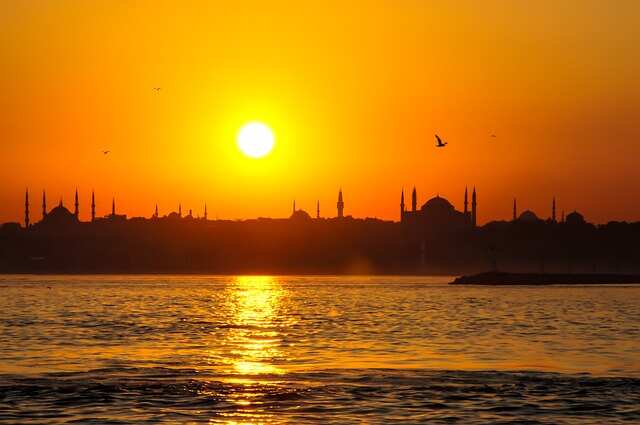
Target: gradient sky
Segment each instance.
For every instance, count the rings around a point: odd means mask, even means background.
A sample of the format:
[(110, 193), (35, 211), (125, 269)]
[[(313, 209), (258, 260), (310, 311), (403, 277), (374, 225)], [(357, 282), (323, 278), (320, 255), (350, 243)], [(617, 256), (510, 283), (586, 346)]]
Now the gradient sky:
[[(111, 196), (116, 195), (120, 213), (149, 216), (157, 202), (162, 216), (181, 205), (199, 214), (206, 200), (211, 218), (288, 217), (294, 197), (298, 206), (312, 213), (319, 198), (323, 215), (334, 215), (338, 187), (343, 187), (347, 214), (398, 219), (400, 189), (417, 186), (420, 204), (440, 192), (460, 209), (465, 184), (479, 187), (479, 221), (510, 218), (512, 198), (516, 195), (520, 209), (530, 208), (546, 218), (553, 194), (558, 197), (558, 211), (578, 209), (591, 221), (605, 222), (611, 219), (640, 220), (640, 1), (614, 1), (436, 1), (416, 0), (299, 2), (295, 1), (42, 1), (1, 1), (0, 16), (0, 222), (22, 220), (24, 188), (32, 190), (32, 219), (40, 219), (40, 192), (46, 188), (50, 206), (62, 196), (69, 206), (76, 186), (81, 194), (81, 219), (88, 219), (90, 190), (95, 188), (100, 216), (110, 210)], [(276, 148), (268, 157), (258, 160), (246, 158), (236, 149), (235, 136), (243, 122), (263, 120), (276, 134)], [(444, 149), (434, 149), (435, 132), (451, 143)]]

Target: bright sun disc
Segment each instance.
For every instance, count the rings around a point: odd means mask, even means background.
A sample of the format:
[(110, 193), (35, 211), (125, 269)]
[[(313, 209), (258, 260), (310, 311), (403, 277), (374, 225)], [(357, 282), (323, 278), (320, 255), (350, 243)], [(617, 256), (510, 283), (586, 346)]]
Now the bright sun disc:
[(251, 122), (244, 125), (240, 130), (237, 137), (237, 143), (240, 150), (249, 157), (258, 158), (265, 156), (272, 150), (274, 143), (274, 136), (270, 128), (264, 124), (259, 122)]

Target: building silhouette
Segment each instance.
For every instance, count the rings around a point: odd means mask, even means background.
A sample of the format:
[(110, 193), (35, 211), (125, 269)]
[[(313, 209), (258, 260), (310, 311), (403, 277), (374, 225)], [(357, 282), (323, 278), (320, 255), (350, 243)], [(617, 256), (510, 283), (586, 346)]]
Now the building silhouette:
[(24, 216), (25, 228), (29, 228), (30, 224), (29, 209), (29, 195), (28, 188), (25, 193), (25, 207)]
[(176, 211), (160, 217), (157, 203), (150, 217), (128, 217), (118, 213), (114, 195), (110, 213), (101, 218), (96, 215), (96, 194), (92, 190), (90, 221), (80, 221), (81, 195), (76, 189), (72, 212), (65, 206), (62, 199), (51, 211), (47, 209), (46, 192), (42, 191), (42, 219), (35, 223), (31, 221), (29, 190), (24, 191), (24, 224), (6, 223), (0, 227), (0, 272), (189, 272), (234, 273), (440, 273), (455, 274), (492, 268), (533, 271), (577, 271), (581, 270), (636, 271), (640, 268), (640, 253), (635, 247), (640, 235), (640, 223), (611, 222), (603, 225), (592, 225), (576, 210), (556, 221), (556, 198), (552, 197), (551, 216), (544, 220), (527, 208), (519, 215), (515, 197), (510, 220), (496, 220), (478, 225), (478, 192), (474, 186), (470, 192), (465, 186), (461, 211), (438, 193), (418, 207), (417, 190), (414, 185), (411, 195), (411, 210), (406, 209), (404, 189), (400, 196), (400, 221), (393, 221), (345, 216), (343, 192), (338, 190), (337, 217), (321, 218), (318, 200), (314, 219), (293, 201), (292, 214), (286, 218), (263, 218), (243, 220), (208, 220), (206, 202), (203, 218), (194, 218), (192, 210), (183, 218), (181, 204)]
[(96, 218), (96, 213), (95, 194), (93, 190), (92, 189), (91, 206), (91, 221), (94, 222)]
[(412, 207), (411, 211), (414, 212), (418, 211), (417, 210), (417, 196), (416, 187), (414, 186), (412, 193)]
[(415, 226), (423, 228), (444, 227), (449, 229), (475, 227), (476, 223), (476, 213), (477, 209), (476, 192), (474, 187), (472, 198), (472, 211), (468, 212), (468, 192), (466, 188), (464, 194), (464, 211), (462, 212), (456, 210), (448, 200), (439, 196), (439, 194), (425, 202), (419, 210), (417, 210), (417, 192), (414, 186), (412, 193), (412, 211), (404, 211), (404, 193), (402, 190), (400, 203), (401, 209), (401, 223), (411, 226)]
[(47, 214), (46, 199), (46, 194), (44, 190), (43, 189), (42, 196), (42, 216), (43, 220), (45, 218)]
[(476, 189), (474, 185), (472, 196), (472, 200), (471, 223), (473, 227), (477, 227), (477, 200)]
[(74, 214), (77, 220), (79, 217), (79, 201), (77, 188), (75, 192), (74, 210)]

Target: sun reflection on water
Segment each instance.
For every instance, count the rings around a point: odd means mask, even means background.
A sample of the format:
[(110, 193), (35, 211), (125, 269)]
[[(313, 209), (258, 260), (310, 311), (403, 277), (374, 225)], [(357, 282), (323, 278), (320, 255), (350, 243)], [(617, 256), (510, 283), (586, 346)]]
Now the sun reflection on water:
[(283, 369), (273, 362), (284, 358), (279, 348), (280, 340), (278, 330), (279, 323), (277, 319), (279, 304), (283, 295), (284, 291), (277, 279), (269, 276), (242, 276), (235, 279), (229, 290), (228, 300), (230, 309), (233, 313), (233, 326), (227, 337), (228, 343), (233, 347), (231, 360), (232, 372), (244, 375), (275, 374), (285, 373)]
[(286, 373), (281, 364), (287, 359), (280, 347), (281, 340), (279, 331), (281, 327), (291, 325), (282, 319), (281, 310), (285, 290), (276, 278), (268, 276), (242, 276), (236, 278), (227, 286), (224, 309), (229, 313), (230, 325), (223, 342), (227, 349), (224, 359), (226, 373), (236, 376), (228, 381), (237, 385), (236, 390), (227, 395), (227, 401), (237, 406), (237, 410), (225, 418), (225, 423), (270, 423), (273, 418), (256, 399), (264, 395), (265, 391), (278, 383), (270, 382), (267, 375), (277, 375)]

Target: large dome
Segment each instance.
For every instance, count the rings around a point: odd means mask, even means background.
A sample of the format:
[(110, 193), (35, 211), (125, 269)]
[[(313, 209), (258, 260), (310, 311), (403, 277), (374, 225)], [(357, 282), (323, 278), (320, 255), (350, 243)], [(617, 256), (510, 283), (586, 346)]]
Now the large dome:
[(423, 211), (426, 210), (454, 210), (453, 206), (447, 199), (437, 196), (432, 198), (425, 203), (421, 208)]
[(540, 220), (534, 212), (530, 210), (526, 210), (518, 217), (518, 221), (523, 222), (530, 222), (528, 223), (536, 222)]
[(46, 215), (52, 219), (70, 219), (74, 217), (74, 216), (68, 209), (61, 205), (59, 205), (52, 209), (52, 210)]
[(573, 211), (566, 216), (566, 223), (571, 224), (584, 224), (585, 220), (582, 214), (578, 213), (577, 211)]
[(298, 209), (290, 216), (290, 219), (297, 220), (307, 220), (311, 219), (310, 215), (305, 211), (304, 210)]
[(44, 216), (43, 222), (48, 223), (54, 223), (58, 225), (62, 225), (72, 223), (74, 223), (78, 221), (75, 215), (66, 208), (61, 204), (60, 204), (49, 211), (45, 217)]

